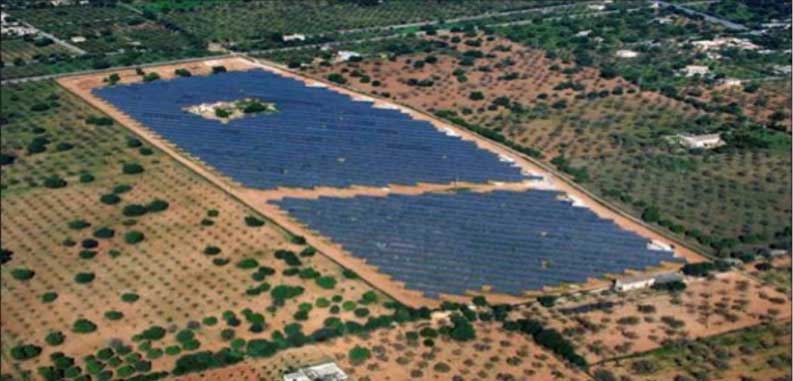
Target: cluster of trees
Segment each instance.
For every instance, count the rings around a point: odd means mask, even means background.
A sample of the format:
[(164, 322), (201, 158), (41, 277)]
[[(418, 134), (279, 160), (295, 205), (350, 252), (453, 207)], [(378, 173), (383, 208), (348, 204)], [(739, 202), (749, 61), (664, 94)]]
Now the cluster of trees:
[(571, 363), (582, 368), (586, 368), (587, 364), (586, 360), (575, 352), (573, 345), (568, 341), (557, 331), (553, 329), (544, 328), (540, 322), (530, 319), (520, 319), (516, 321), (504, 321), (503, 328), (510, 331), (518, 331), (531, 336), (540, 345), (550, 350)]
[(575, 167), (570, 164), (568, 159), (561, 155), (554, 157), (550, 162), (560, 170), (572, 176), (573, 176), (574, 181), (581, 183), (586, 182), (590, 180), (590, 176), (587, 169), (584, 167)]
[(542, 153), (538, 150), (520, 145), (507, 138), (499, 132), (493, 130), (469, 123), (465, 120), (457, 115), (456, 111), (448, 110), (437, 110), (434, 114), (438, 117), (449, 121), (487, 138), (507, 146), (530, 157), (538, 158), (542, 158)]

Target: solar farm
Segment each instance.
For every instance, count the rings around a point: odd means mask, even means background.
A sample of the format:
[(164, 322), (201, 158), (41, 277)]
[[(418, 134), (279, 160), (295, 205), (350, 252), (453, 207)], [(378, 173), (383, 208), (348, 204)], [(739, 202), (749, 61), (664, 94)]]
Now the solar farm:
[[(534, 292), (576, 285), (596, 285), (627, 272), (639, 272), (686, 263), (674, 245), (617, 217), (517, 155), (450, 126), (441, 124), (393, 104), (348, 92), (342, 88), (236, 58), (240, 70), (147, 82), (125, 81), (116, 85), (91, 85), (82, 95), (108, 113), (119, 112), (121, 120), (129, 119), (138, 132), (174, 149), (174, 154), (222, 182), (227, 191), (238, 194), (247, 204), (303, 235), (313, 245), (404, 302), (415, 305), (465, 297), (472, 293), (520, 300)], [(184, 111), (197, 105), (230, 102), (241, 99), (256, 99), (273, 105), (278, 112), (258, 114), (225, 122)]]

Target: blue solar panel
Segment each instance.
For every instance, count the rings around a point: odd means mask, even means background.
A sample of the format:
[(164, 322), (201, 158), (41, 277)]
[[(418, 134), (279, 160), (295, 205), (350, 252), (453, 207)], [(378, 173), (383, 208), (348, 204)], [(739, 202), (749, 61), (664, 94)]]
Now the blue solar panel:
[(641, 269), (658, 264), (662, 261), (681, 261), (670, 252), (649, 250), (645, 238), (619, 228), (613, 221), (600, 218), (587, 208), (573, 207), (570, 203), (557, 199), (558, 191), (531, 190), (522, 192), (498, 191), (487, 193), (430, 193), (417, 196), (391, 195), (386, 197), (360, 196), (352, 198), (321, 197), (317, 199), (287, 198), (273, 202), (312, 229), (330, 238), (350, 252), (411, 288), (424, 292), (428, 297), (436, 297), (439, 293), (460, 294), (489, 285), (496, 292), (518, 295), (526, 291), (567, 283), (580, 283), (607, 273), (620, 273), (628, 269)]
[[(455, 181), (483, 182), (492, 181), (520, 181), (524, 179), (517, 167), (500, 161), (497, 155), (478, 148), (474, 143), (442, 133), (428, 122), (415, 120), (396, 110), (374, 108), (370, 102), (353, 101), (350, 97), (324, 88), (306, 86), (303, 82), (261, 70), (253, 70), (129, 85), (118, 85), (95, 89), (94, 93), (189, 153), (245, 186), (256, 188), (335, 186), (342, 187), (353, 185), (385, 186), (391, 184), (413, 185), (419, 182), (448, 183)], [(220, 101), (235, 101), (247, 97), (255, 97), (275, 104), (280, 112), (252, 116), (223, 123), (198, 116), (183, 110), (189, 106)]]

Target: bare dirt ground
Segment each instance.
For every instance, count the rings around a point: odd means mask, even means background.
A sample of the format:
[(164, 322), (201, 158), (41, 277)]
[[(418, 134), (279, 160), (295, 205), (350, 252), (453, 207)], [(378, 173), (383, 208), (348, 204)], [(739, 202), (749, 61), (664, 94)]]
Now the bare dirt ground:
[[(211, 379), (233, 379), (241, 381), (250, 381), (278, 379), (285, 369), (311, 365), (324, 361), (334, 361), (350, 375), (351, 379), (365, 381), (442, 380), (450, 379), (479, 380), (508, 380), (543, 381), (558, 380), (573, 381), (590, 379), (586, 374), (561, 362), (523, 335), (502, 330), (498, 324), (480, 322), (475, 324), (477, 339), (469, 342), (459, 342), (446, 338), (437, 338), (432, 348), (421, 343), (422, 339), (412, 342), (405, 337), (407, 331), (416, 331), (433, 324), (425, 322), (407, 324), (377, 331), (367, 336), (349, 336), (326, 343), (306, 348), (292, 349), (266, 361), (251, 360), (237, 366), (175, 379), (181, 381), (195, 381)], [(371, 350), (371, 359), (359, 364), (351, 364), (347, 352), (357, 345)]]
[[(288, 230), (305, 237), (309, 243), (340, 264), (355, 271), (372, 284), (409, 306), (436, 305), (439, 301), (425, 298), (415, 291), (407, 290), (370, 266), (314, 233), (309, 231), (274, 207), (266, 204), (266, 197), (280, 197), (286, 193), (292, 194), (293, 190), (278, 190), (271, 192), (252, 191), (244, 188), (218, 173), (112, 106), (91, 94), (91, 89), (103, 85), (103, 76), (95, 75), (61, 78), (59, 83), (120, 122), (199, 174), (259, 212), (271, 218)], [(695, 252), (658, 233), (636, 220), (609, 207), (605, 206), (578, 187), (548, 171), (546, 167), (494, 142), (485, 139), (469, 131), (412, 109), (356, 92), (322, 81), (304, 77), (281, 68), (240, 58), (228, 58), (221, 60), (191, 63), (185, 67), (195, 74), (208, 73), (212, 66), (223, 65), (229, 70), (245, 70), (259, 68), (315, 85), (327, 86), (331, 90), (346, 94), (356, 99), (371, 101), (375, 107), (397, 108), (417, 119), (430, 121), (441, 131), (454, 131), (464, 139), (475, 142), (479, 147), (511, 159), (524, 171), (541, 174), (552, 188), (565, 192), (581, 202), (602, 218), (614, 220), (619, 226), (645, 237), (674, 247), (675, 253), (691, 262), (702, 261), (702, 257)], [(146, 69), (150, 72), (158, 72), (163, 79), (172, 78), (174, 70), (182, 65), (171, 65)], [(142, 80), (140, 75), (131, 70), (119, 72), (122, 83), (130, 83)], [(497, 301), (518, 302), (527, 299), (508, 296), (487, 295)], [(310, 196), (325, 194), (321, 190), (309, 191)], [(585, 288), (598, 288), (604, 285), (600, 282), (593, 285), (586, 285)], [(352, 190), (344, 190), (345, 195), (353, 195)], [(459, 184), (448, 184), (449, 189)], [(400, 187), (389, 187), (400, 191)], [(338, 190), (328, 190), (332, 193)], [(362, 189), (365, 193), (370, 191)]]
[[(790, 320), (791, 296), (779, 292), (738, 271), (717, 274), (713, 279), (690, 279), (687, 289), (677, 294), (648, 290), (618, 294), (610, 292), (604, 296), (590, 295), (565, 302), (549, 309), (534, 305), (522, 312), (525, 317), (539, 319), (563, 333), (575, 343), (578, 351), (592, 363), (637, 352), (642, 352), (654, 349), (670, 341), (710, 336), (766, 322)], [(598, 302), (614, 302), (614, 307), (579, 313), (564, 314), (561, 310)]]

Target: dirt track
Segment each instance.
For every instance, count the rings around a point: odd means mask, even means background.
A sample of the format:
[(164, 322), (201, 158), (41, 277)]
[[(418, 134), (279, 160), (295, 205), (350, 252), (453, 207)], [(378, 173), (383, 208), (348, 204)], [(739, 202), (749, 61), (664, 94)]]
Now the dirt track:
[[(516, 189), (528, 187), (525, 183), (455, 184), (423, 184), (416, 187), (390, 186), (387, 191), (382, 188), (356, 187), (345, 189), (319, 188), (312, 190), (278, 189), (270, 191), (255, 190), (243, 187), (217, 172), (106, 102), (93, 95), (91, 89), (104, 85), (105, 73), (61, 78), (57, 80), (59, 84), (87, 101), (183, 164), (291, 232), (305, 237), (307, 242), (338, 263), (358, 273), (364, 279), (382, 291), (410, 306), (437, 305), (440, 301), (423, 297), (420, 293), (407, 289), (362, 260), (348, 253), (338, 245), (302, 226), (276, 207), (266, 203), (267, 199), (277, 199), (287, 195), (313, 198), (322, 195), (348, 197), (365, 194), (374, 195), (384, 195), (390, 192), (410, 194), (447, 190), (458, 187), (469, 188), (474, 191), (487, 191), (495, 189)], [(638, 223), (598, 203), (587, 195), (544, 169), (510, 150), (464, 129), (410, 109), (357, 93), (334, 85), (303, 77), (280, 68), (237, 57), (152, 68), (147, 68), (146, 72), (157, 72), (162, 79), (174, 78), (173, 70), (177, 68), (186, 68), (196, 75), (209, 74), (212, 66), (223, 65), (230, 71), (258, 68), (315, 85), (325, 86), (331, 90), (351, 96), (355, 99), (371, 101), (375, 107), (396, 108), (416, 119), (429, 121), (441, 131), (453, 131), (464, 139), (474, 142), (481, 148), (513, 160), (523, 171), (544, 175), (544, 180), (540, 182), (529, 182), (528, 186), (546, 189), (555, 189), (566, 193), (602, 218), (614, 220), (620, 227), (645, 237), (674, 247), (676, 254), (691, 262), (703, 261), (703, 257), (687, 248), (674, 245), (674, 242)], [(493, 303), (512, 303), (525, 302), (531, 294), (527, 292), (526, 297), (486, 294)], [(142, 77), (133, 70), (118, 71), (122, 83), (140, 82)], [(573, 288), (577, 291), (605, 287), (609, 283), (599, 278)], [(458, 296), (447, 296), (450, 300), (469, 301), (468, 297)]]

